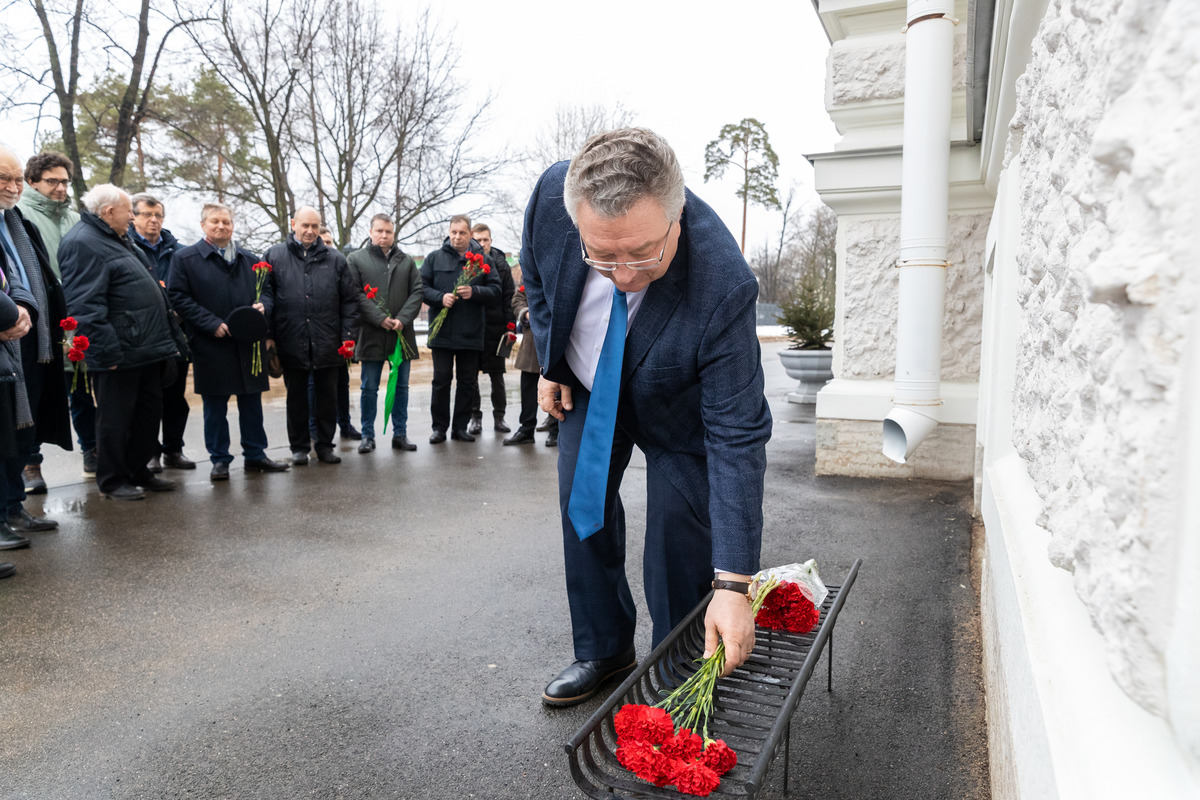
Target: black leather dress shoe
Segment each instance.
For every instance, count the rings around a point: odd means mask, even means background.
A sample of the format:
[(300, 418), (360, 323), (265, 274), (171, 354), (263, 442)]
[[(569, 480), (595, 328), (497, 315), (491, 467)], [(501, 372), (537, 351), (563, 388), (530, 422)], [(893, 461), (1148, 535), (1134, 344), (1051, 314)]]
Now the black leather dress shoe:
[(503, 440), (503, 445), (508, 446), (512, 445), (531, 444), (535, 442), (535, 437), (533, 432), (522, 429), (518, 429), (513, 435)]
[(547, 685), (542, 698), (544, 704), (553, 707), (573, 706), (586, 700), (596, 694), (604, 683), (611, 678), (624, 678), (636, 667), (637, 663), (635, 650), (632, 646), (628, 651), (616, 657), (590, 661), (575, 661)]
[(450, 436), (451, 439), (455, 441), (472, 442), (476, 441), (476, 437), (465, 431), (453, 431), (452, 429)]
[(508, 433), (511, 432), (511, 428), (506, 423), (503, 418), (494, 419), (494, 432)]
[(147, 463), (147, 469), (153, 474), (160, 474), (163, 470), (163, 468), (160, 457), (156, 456)]
[(143, 489), (155, 492), (164, 492), (176, 490), (177, 485), (174, 481), (162, 478), (152, 474), (138, 483)]
[(545, 432), (550, 429), (552, 417), (547, 416), (544, 421), (535, 428), (535, 432)]
[(545, 446), (550, 447), (557, 447), (557, 433), (552, 431), (548, 436), (545, 442)]
[(0, 563), (0, 579), (11, 577), (16, 573), (16, 568), (14, 564), (10, 563)]
[(364, 436), (357, 449), (357, 452), (361, 454), (365, 454), (373, 452), (376, 448), (374, 437)]
[(309, 455), (307, 451), (293, 451), (292, 458), (292, 464), (298, 466), (308, 465), (309, 461)]
[(210, 480), (215, 481), (227, 481), (230, 475), (229, 464), (225, 462), (218, 462), (214, 464), (210, 473)]
[(341, 458), (331, 450), (323, 450), (317, 452), (317, 458), (319, 462), (326, 464), (336, 464), (341, 463)]
[(162, 464), (164, 468), (184, 470), (192, 470), (196, 469), (196, 464), (185, 456), (180, 452), (164, 453), (162, 457)]
[(281, 461), (277, 461), (267, 458), (259, 460), (247, 460), (244, 465), (245, 472), (250, 472), (273, 473), (286, 472), (290, 469), (290, 465)]
[(8, 516), (8, 524), (13, 530), (24, 532), (36, 532), (52, 530), (59, 528), (59, 523), (53, 520), (34, 516), (22, 508), (17, 512)]
[(344, 439), (355, 440), (361, 440), (363, 437), (362, 433), (351, 424), (340, 429), (340, 437)]
[(142, 490), (134, 486), (126, 484), (118, 487), (110, 491), (102, 493), (105, 498), (115, 500), (130, 501), (143, 500), (145, 496)]
[(444, 431), (438, 430), (434, 430), (429, 439), (430, 444), (437, 444), (444, 443), (447, 437)]
[(467, 433), (473, 435), (482, 433), (482, 422), (481, 418), (472, 418), (469, 423), (466, 430)]
[(0, 524), (0, 550), (8, 550), (24, 548), (30, 546), (30, 539), (13, 530), (6, 524)]
[(418, 447), (404, 436), (396, 436), (392, 438), (391, 448), (395, 450), (410, 451), (416, 451)]

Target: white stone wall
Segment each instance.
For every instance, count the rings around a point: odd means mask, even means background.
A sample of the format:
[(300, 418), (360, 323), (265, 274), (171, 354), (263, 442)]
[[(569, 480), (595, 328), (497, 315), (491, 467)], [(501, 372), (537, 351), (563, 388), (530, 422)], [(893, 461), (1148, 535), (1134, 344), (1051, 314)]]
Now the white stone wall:
[[(840, 301), (844, 318), (837, 335), (841, 352), (840, 378), (891, 379), (895, 371), (895, 344), (898, 298), (898, 271), (895, 267), (900, 247), (900, 217), (846, 217), (839, 221), (839, 236), (844, 238), (845, 260), (838, 270), (843, 283)], [(983, 302), (983, 254), (989, 217), (985, 215), (951, 215), (948, 231), (948, 260), (941, 364), (943, 381), (978, 381)]]
[(1014, 393), (1014, 442), (1044, 504), (1038, 521), (1051, 535), (1051, 562), (1073, 573), (1076, 590), (1107, 645), (1109, 668), (1129, 696), (1153, 713), (1166, 714), (1164, 655), (1171, 627), (1176, 575), (1174, 560), (1182, 535), (1178, 522), (1182, 488), (1175, 477), (1183, 460), (1180, 430), (1183, 417), (1200, 409), (1198, 398), (1185, 394), (1181, 374), (1200, 284), (1197, 197), (1200, 192), (1200, 3), (1195, 0), (1051, 0), (1020, 87), (1007, 158), (1019, 160), (1022, 178), (1019, 300), (1022, 308)]

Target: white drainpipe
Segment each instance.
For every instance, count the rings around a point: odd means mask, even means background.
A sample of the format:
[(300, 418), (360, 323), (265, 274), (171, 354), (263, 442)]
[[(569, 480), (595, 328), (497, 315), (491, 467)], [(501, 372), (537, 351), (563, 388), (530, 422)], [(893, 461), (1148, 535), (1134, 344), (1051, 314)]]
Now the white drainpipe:
[(905, 463), (928, 434), (938, 425), (941, 404), (940, 370), (947, 245), (952, 76), (954, 27), (954, 0), (908, 0), (901, 210), (901, 233), (897, 351), (893, 407), (883, 422), (883, 454), (897, 463)]

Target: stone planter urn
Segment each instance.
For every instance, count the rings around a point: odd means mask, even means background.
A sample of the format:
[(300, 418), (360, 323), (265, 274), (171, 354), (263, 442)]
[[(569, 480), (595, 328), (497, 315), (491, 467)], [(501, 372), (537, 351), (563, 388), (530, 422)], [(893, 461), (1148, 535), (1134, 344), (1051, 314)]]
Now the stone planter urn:
[(787, 401), (795, 403), (815, 403), (820, 389), (833, 378), (832, 367), (832, 349), (801, 350), (795, 349), (788, 349), (778, 352), (788, 376), (800, 382), (797, 389), (787, 395)]

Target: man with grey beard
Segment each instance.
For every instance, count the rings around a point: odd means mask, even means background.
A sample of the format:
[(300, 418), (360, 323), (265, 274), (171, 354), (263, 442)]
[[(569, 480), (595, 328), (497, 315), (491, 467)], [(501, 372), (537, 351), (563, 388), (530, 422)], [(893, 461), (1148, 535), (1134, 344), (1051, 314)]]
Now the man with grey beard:
[(32, 515), (22, 507), (26, 496), (23, 471), (38, 441), (54, 442), (70, 451), (71, 443), (66, 388), (62, 380), (62, 329), (59, 324), (65, 315), (65, 303), (61, 284), (51, 268), (48, 255), (38, 229), (25, 218), (17, 207), (24, 186), (22, 163), (10, 150), (0, 148), (0, 213), (4, 217), (0, 229), (0, 248), (4, 261), (4, 284), (7, 294), (26, 311), (31, 321), (30, 331), (18, 340), (5, 341), (4, 346), (14, 358), (15, 398), (18, 422), (11, 444), (16, 453), (3, 452), (3, 494), (6, 523), (0, 529), (0, 542), (21, 538), (24, 532), (45, 531), (57, 528), (57, 522)]

